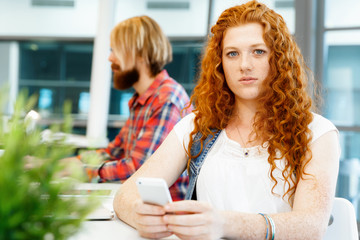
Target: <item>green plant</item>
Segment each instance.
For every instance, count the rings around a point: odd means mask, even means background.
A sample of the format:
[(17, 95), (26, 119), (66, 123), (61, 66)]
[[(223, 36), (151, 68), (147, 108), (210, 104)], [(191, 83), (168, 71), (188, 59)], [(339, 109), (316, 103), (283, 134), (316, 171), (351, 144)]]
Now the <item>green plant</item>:
[[(50, 143), (42, 142), (40, 129), (30, 129), (31, 121), (24, 119), (24, 113), (29, 111), (36, 101), (35, 97), (28, 98), (25, 94), (20, 94), (16, 102), (7, 131), (0, 126), (0, 143), (5, 151), (0, 158), (0, 239), (65, 239), (78, 231), (81, 223), (92, 210), (96, 207), (97, 203), (95, 199), (90, 197), (86, 199), (68, 198), (61, 198), (61, 194), (70, 191), (82, 178), (82, 172), (74, 170), (71, 176), (65, 179), (58, 177), (65, 167), (60, 160), (73, 154), (74, 148), (65, 144), (63, 138)], [(60, 130), (66, 132), (71, 131), (71, 121), (70, 114), (64, 114), (64, 124), (52, 127), (53, 132)], [(64, 112), (69, 113), (69, 104), (64, 104)], [(0, 99), (1, 109), (3, 109), (4, 100)], [(27, 167), (30, 161), (34, 165), (30, 168)], [(1, 99), (5, 94), (1, 94)]]

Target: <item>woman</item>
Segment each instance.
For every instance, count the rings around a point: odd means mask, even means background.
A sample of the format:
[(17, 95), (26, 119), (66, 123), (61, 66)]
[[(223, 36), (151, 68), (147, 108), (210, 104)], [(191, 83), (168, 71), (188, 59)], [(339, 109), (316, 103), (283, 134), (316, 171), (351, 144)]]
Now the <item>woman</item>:
[[(182, 239), (217, 239), (221, 238), (252, 239), (322, 239), (327, 227), (335, 191), (340, 153), (337, 129), (330, 121), (312, 112), (312, 103), (308, 89), (308, 79), (304, 62), (299, 49), (288, 30), (282, 17), (262, 4), (254, 1), (225, 10), (210, 31), (214, 34), (210, 39), (203, 58), (200, 78), (191, 100), (197, 108), (177, 124), (157, 151), (122, 187), (114, 202), (114, 207), (118, 217), (138, 229), (141, 236), (152, 238), (159, 238), (175, 234)], [(140, 176), (164, 178), (170, 186), (187, 166), (189, 172), (190, 182), (185, 201), (173, 202), (162, 207), (142, 203), (136, 190), (134, 181)], [(172, 158), (171, 163), (165, 159)]]

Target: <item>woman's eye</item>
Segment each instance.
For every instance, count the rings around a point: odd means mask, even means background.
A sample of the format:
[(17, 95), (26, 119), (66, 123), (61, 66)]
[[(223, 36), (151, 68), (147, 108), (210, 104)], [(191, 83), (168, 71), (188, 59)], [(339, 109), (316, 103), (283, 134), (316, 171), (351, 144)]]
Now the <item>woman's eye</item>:
[(265, 53), (265, 51), (260, 49), (257, 49), (253, 52), (257, 55), (261, 55)]
[(232, 57), (234, 57), (238, 55), (237, 52), (233, 51), (228, 53), (227, 52), (227, 56)]

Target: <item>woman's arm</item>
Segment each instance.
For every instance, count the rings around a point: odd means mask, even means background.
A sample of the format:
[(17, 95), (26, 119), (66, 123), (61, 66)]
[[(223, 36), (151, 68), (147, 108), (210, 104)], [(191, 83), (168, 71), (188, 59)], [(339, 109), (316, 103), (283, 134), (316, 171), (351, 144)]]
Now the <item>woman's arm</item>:
[[(296, 190), (293, 207), (293, 211), (291, 213), (278, 214), (278, 216), (274, 216), (274, 221), (278, 222), (279, 226), (283, 225), (288, 227), (284, 228), (279, 227), (279, 235), (282, 239), (321, 239), (325, 233), (329, 220), (332, 207), (333, 199), (335, 195), (336, 185), (339, 167), (340, 150), (339, 146), (338, 135), (336, 131), (332, 131), (325, 134), (315, 141), (311, 146), (312, 154), (312, 159), (306, 167), (305, 172), (309, 174), (304, 176), (305, 179), (300, 180)], [(303, 232), (298, 230), (303, 228)], [(296, 238), (294, 236), (297, 230)]]
[[(139, 177), (156, 177), (163, 178), (167, 182), (168, 186), (172, 185), (185, 169), (187, 160), (186, 153), (182, 145), (178, 139), (174, 130), (169, 133), (169, 134), (164, 141), (151, 157), (127, 180), (121, 185), (120, 189), (116, 195), (114, 201), (114, 210), (118, 217), (130, 225), (138, 229), (141, 235), (145, 237), (163, 237), (167, 235), (161, 232), (167, 232), (166, 227), (160, 216), (166, 214), (162, 207), (155, 206), (142, 203), (135, 184), (135, 180)], [(152, 235), (149, 231), (154, 232)]]
[[(338, 135), (334, 130), (325, 134), (318, 139), (311, 145), (312, 155), (312, 159), (306, 167), (305, 172), (309, 174), (299, 181), (295, 194), (293, 208), (292, 212), (273, 214), (270, 215), (274, 222), (276, 230), (275, 235), (275, 240), (286, 240), (290, 239), (294, 240), (317, 239), (321, 240), (326, 230), (332, 206), (332, 202), (334, 197), (337, 178), (340, 152), (338, 139)], [(166, 211), (171, 212), (190, 212), (193, 214), (177, 215), (170, 214), (164, 216), (164, 222), (168, 225), (168, 229), (176, 234), (182, 239), (213, 239), (220, 236), (231, 239), (265, 239), (266, 231), (266, 223), (263, 217), (258, 214), (249, 214), (230, 211), (224, 211), (220, 212), (215, 210), (210, 206), (204, 203), (192, 201), (184, 201), (171, 203), (165, 206)]]

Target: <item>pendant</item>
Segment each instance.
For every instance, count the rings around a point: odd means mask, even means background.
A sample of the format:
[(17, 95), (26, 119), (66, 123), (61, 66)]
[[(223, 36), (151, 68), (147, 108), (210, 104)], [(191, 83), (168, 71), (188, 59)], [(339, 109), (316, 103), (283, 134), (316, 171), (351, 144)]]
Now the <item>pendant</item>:
[(250, 150), (246, 149), (244, 154), (246, 158), (247, 157), (249, 156), (249, 151)]

